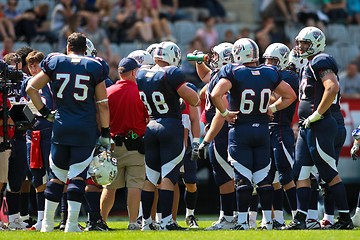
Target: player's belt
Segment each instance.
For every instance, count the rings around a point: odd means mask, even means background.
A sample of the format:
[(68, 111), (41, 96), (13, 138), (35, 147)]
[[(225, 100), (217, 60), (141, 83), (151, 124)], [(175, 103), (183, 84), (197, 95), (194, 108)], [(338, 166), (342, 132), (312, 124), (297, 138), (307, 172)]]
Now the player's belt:
[(125, 139), (126, 138), (119, 135), (115, 135), (113, 138), (114, 141), (116, 146), (122, 146), (124, 142)]

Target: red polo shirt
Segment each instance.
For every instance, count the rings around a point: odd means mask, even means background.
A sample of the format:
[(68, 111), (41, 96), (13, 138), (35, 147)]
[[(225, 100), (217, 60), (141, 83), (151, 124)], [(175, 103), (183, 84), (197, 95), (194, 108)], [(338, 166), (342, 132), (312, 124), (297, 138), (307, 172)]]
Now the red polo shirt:
[(131, 130), (139, 136), (144, 136), (147, 124), (145, 119), (149, 118), (146, 108), (141, 100), (136, 82), (128, 80), (118, 80), (115, 84), (107, 88), (107, 94), (110, 113), (110, 126), (111, 136), (113, 137), (116, 135), (127, 136), (130, 130)]

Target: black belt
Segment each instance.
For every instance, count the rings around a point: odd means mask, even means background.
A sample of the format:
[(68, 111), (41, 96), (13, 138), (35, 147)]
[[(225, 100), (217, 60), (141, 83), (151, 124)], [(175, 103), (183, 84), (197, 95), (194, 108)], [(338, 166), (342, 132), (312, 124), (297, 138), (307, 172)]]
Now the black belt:
[(115, 135), (112, 139), (113, 139), (116, 146), (122, 146), (125, 141), (125, 137), (123, 137), (119, 135)]

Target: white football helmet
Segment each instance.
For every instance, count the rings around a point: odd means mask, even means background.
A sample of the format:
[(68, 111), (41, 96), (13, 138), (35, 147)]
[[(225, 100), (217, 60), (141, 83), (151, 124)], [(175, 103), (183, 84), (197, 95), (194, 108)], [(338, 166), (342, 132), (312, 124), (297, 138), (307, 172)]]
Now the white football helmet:
[(95, 47), (94, 46), (94, 45), (90, 39), (86, 38), (86, 43), (87, 49), (85, 53), (85, 57), (86, 56), (96, 57), (97, 55), (97, 51)]
[(166, 62), (171, 65), (174, 66), (179, 67), (181, 63), (181, 52), (179, 47), (174, 43), (169, 41), (164, 41), (166, 42), (162, 42), (155, 48), (153, 56), (154, 60), (160, 60)]
[(146, 48), (146, 50), (153, 58), (154, 52), (154, 51), (159, 44), (160, 43), (155, 43), (153, 44), (152, 44)]
[(239, 63), (243, 64), (246, 63), (257, 62), (259, 59), (259, 50), (258, 46), (255, 41), (249, 38), (241, 38), (236, 41), (233, 46), (232, 51), (233, 56), (234, 60), (235, 63)]
[(93, 158), (89, 166), (88, 173), (91, 177), (94, 182), (102, 186), (110, 184), (115, 178), (117, 174), (117, 159), (116, 159), (111, 156), (110, 152), (105, 151), (101, 151), (100, 153), (93, 157)]
[(216, 46), (211, 49), (211, 55), (210, 66), (213, 68), (220, 68), (225, 65), (229, 63), (233, 63), (232, 49), (233, 45), (233, 44), (227, 42), (223, 42)]
[(300, 54), (301, 57), (306, 58), (310, 56), (314, 55), (320, 52), (324, 51), (326, 45), (325, 42), (326, 39), (324, 33), (319, 29), (315, 27), (304, 27), (299, 33), (296, 37), (295, 39), (298, 47), (298, 42), (303, 41), (310, 43), (310, 45), (308, 49), (298, 49), (302, 51)]
[(281, 43), (273, 43), (267, 47), (263, 55), (263, 58), (268, 59), (274, 59), (278, 61), (277, 65), (278, 69), (285, 69), (288, 65), (288, 61), (290, 50), (287, 46)]
[(151, 55), (147, 51), (143, 50), (136, 50), (132, 52), (126, 57), (130, 57), (133, 58), (141, 65), (153, 65), (155, 64), (153, 59)]
[(296, 72), (299, 72), (308, 62), (309, 61), (305, 58), (300, 57), (300, 54), (296, 51), (293, 49), (292, 49), (289, 54), (289, 59), (288, 66), (294, 65), (292, 66), (294, 67)]

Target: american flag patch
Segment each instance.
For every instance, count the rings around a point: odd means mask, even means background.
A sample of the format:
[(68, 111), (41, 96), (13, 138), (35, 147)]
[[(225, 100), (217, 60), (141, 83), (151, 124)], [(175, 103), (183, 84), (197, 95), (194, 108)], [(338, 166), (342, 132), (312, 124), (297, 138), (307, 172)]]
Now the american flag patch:
[(258, 76), (259, 74), (260, 76), (260, 71), (256, 70), (252, 71), (251, 70), (252, 75)]

